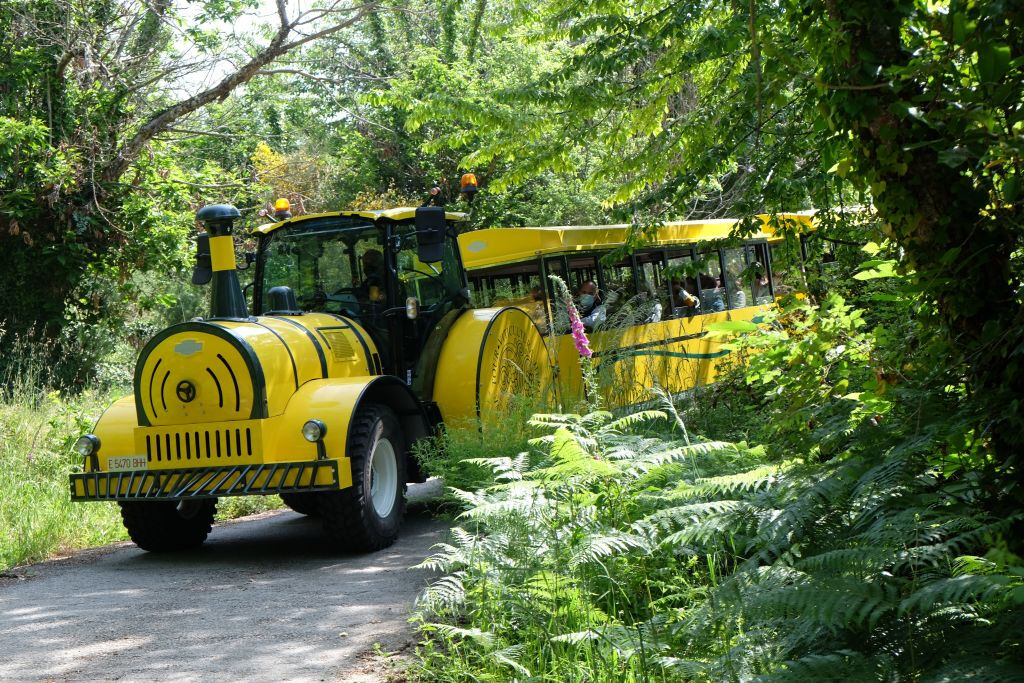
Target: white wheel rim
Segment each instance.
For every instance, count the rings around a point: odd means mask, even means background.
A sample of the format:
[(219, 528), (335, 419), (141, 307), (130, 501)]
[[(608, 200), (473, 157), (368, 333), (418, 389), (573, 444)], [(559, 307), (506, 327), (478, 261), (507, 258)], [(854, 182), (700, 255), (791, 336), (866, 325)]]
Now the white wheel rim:
[(370, 496), (374, 509), (379, 516), (383, 518), (388, 516), (394, 507), (398, 485), (398, 472), (396, 455), (394, 448), (388, 439), (382, 437), (377, 442), (371, 457), (370, 486)]

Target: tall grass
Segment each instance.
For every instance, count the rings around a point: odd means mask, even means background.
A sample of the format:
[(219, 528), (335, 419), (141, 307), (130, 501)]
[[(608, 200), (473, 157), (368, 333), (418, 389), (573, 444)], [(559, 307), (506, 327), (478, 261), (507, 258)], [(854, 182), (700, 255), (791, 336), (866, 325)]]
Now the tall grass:
[(44, 393), (37, 391), (16, 395), (8, 392), (0, 398), (0, 529), (0, 569), (46, 558), (57, 552), (98, 545), (126, 538), (116, 504), (71, 504), (68, 486), (68, 474), (80, 464), (81, 457), (72, 455), (71, 444), (80, 434), (88, 429), (113, 397), (108, 393), (86, 392), (75, 397), (68, 397), (55, 390)]

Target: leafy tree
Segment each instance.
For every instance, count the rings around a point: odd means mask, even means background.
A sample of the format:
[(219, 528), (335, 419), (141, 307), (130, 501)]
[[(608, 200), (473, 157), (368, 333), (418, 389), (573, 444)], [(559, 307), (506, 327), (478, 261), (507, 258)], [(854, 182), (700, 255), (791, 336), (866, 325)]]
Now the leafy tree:
[[(263, 39), (227, 31), (227, 25), (244, 17), (254, 4), (246, 0), (209, 0), (182, 8), (170, 2), (47, 0), (13, 0), (0, 8), (0, 114), (0, 269), (5, 275), (5, 295), (0, 315), (10, 333), (24, 334), (33, 329), (51, 339), (76, 316), (88, 323), (111, 318), (103, 283), (114, 283), (123, 296), (131, 293), (131, 272), (166, 267), (180, 261), (195, 201), (192, 190), (220, 185), (226, 180), (217, 168), (206, 167), (198, 179), (182, 177), (180, 165), (164, 139), (188, 131), (186, 121), (204, 107), (227, 97), (280, 57), (356, 24), (372, 12), (374, 6), (332, 0), (290, 13), (286, 0), (276, 0), (277, 25), (266, 29)], [(217, 76), (210, 85), (200, 75), (211, 68)]]

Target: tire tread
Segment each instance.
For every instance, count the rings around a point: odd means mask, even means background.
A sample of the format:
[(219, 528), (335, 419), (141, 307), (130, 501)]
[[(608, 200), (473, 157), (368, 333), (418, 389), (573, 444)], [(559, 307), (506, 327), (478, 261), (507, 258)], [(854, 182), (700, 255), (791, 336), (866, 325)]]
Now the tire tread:
[(216, 510), (216, 499), (204, 499), (200, 508), (190, 519), (179, 516), (174, 501), (127, 501), (119, 502), (123, 524), (133, 542), (141, 549), (152, 552), (170, 552), (184, 550), (199, 546), (205, 541), (211, 530)]
[[(367, 510), (373, 504), (365, 498), (370, 494), (364, 489), (362, 476), (358, 476), (363, 470), (374, 428), (378, 420), (392, 420), (397, 426), (397, 420), (390, 409), (379, 404), (371, 403), (361, 407), (353, 417), (348, 448), (353, 476), (353, 486), (339, 491), (320, 494), (318, 502), (325, 532), (331, 540), (340, 546), (362, 551), (373, 551), (385, 548), (393, 544), (398, 534), (397, 526), (393, 533), (380, 533), (367, 517)], [(395, 444), (398, 461), (400, 494), (397, 502), (399, 524), (405, 510), (405, 473), (404, 460), (406, 456), (403, 443)]]

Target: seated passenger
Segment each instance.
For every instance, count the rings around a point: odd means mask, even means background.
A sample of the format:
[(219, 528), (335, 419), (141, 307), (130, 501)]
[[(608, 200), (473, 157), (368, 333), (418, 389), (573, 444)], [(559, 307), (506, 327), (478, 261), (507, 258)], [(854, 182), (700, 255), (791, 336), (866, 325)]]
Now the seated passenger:
[(771, 302), (771, 296), (768, 278), (765, 272), (756, 272), (754, 276), (753, 285), (754, 304), (762, 304)]
[(730, 297), (731, 309), (743, 308), (747, 306), (746, 292), (741, 278), (737, 278), (734, 284), (734, 288), (730, 293)]
[(577, 293), (578, 309), (585, 328), (590, 331), (605, 322), (607, 315), (607, 308), (602, 302), (596, 285), (591, 279), (581, 284)]
[(531, 288), (529, 301), (525, 302), (521, 307), (534, 322), (542, 332), (546, 334), (547, 328), (547, 324), (545, 300), (544, 292), (540, 286), (535, 285)]
[(671, 285), (675, 306), (672, 312), (673, 316), (677, 317), (694, 314), (699, 307), (700, 302), (696, 294), (696, 283), (693, 278), (688, 277), (683, 281), (676, 277), (671, 280)]
[(640, 296), (640, 302), (642, 306), (643, 323), (648, 324), (661, 321), (664, 308), (662, 302), (658, 299), (653, 286), (650, 282), (645, 282), (646, 292)]
[(382, 252), (371, 248), (362, 255), (361, 260), (364, 277), (355, 291), (357, 297), (372, 303), (378, 303), (383, 302), (386, 296), (386, 269)]
[(700, 306), (703, 313), (718, 312), (725, 311), (726, 307), (722, 295), (722, 289), (718, 287), (717, 279), (707, 274), (700, 274), (700, 285), (701, 289), (700, 298)]

